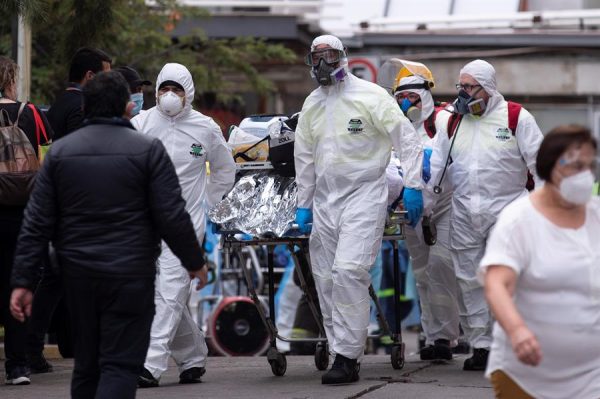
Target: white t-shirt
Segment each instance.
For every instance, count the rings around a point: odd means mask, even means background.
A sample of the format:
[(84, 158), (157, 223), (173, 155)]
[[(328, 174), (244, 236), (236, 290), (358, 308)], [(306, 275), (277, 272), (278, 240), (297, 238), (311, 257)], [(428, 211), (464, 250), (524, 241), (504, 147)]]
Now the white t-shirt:
[(503, 265), (514, 269), (519, 274), (513, 299), (528, 328), (537, 336), (542, 352), (542, 361), (538, 366), (532, 367), (521, 363), (513, 352), (510, 340), (498, 323), (494, 323), (493, 342), (486, 372), (488, 379), (493, 371), (501, 369), (531, 395), (537, 398), (560, 399), (600, 399), (600, 200), (595, 198), (588, 202), (584, 226), (577, 229), (561, 228), (554, 224), (533, 207), (529, 197), (523, 197), (508, 205), (501, 213), (489, 237), (485, 254), (480, 264), (480, 279), (490, 265)]

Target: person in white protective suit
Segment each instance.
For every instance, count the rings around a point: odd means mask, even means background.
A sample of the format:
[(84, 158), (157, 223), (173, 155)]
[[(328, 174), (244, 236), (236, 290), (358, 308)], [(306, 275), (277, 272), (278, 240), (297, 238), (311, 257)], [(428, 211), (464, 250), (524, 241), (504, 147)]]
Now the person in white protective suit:
[[(425, 360), (452, 360), (451, 345), (459, 339), (459, 318), (457, 300), (457, 285), (450, 247), (450, 211), (452, 190), (448, 186), (435, 203), (435, 207), (431, 208), (433, 192), (424, 191), (424, 215), (415, 228), (408, 226), (406, 230), (406, 243), (412, 262), (412, 267), (419, 295), (421, 310), (421, 321), (426, 345), (420, 352), (420, 359)], [(441, 108), (436, 110), (431, 92), (432, 83), (419, 76), (413, 75), (402, 78), (394, 91), (394, 95), (400, 107), (413, 124), (425, 147), (423, 178), (424, 184), (429, 181), (429, 166), (428, 162), (433, 142), (438, 136), (437, 131), (446, 129), (451, 113)], [(432, 232), (426, 228), (434, 225), (437, 233), (435, 242), (426, 236)]]
[[(191, 74), (185, 66), (174, 63), (167, 63), (156, 78), (157, 105), (132, 119), (133, 126), (142, 133), (158, 138), (162, 141), (176, 169), (186, 206), (199, 238), (205, 237), (205, 206), (213, 206), (228, 192), (234, 183), (235, 165), (229, 149), (217, 124), (210, 118), (192, 109), (195, 90)], [(161, 255), (158, 262), (155, 292), (156, 311), (151, 330), (151, 338), (143, 372), (138, 381), (141, 388), (158, 386), (160, 376), (167, 369), (169, 356), (173, 357), (180, 370), (180, 383), (198, 383), (205, 370), (207, 348), (203, 334), (193, 320), (187, 305), (190, 294), (190, 281), (177, 258), (163, 241)], [(206, 162), (210, 163), (210, 176), (207, 175)]]
[(459, 75), (458, 97), (453, 105), (459, 122), (450, 132), (440, 129), (434, 144), (431, 161), (432, 175), (429, 183), (436, 193), (445, 193), (441, 182), (446, 178), (452, 189), (452, 211), (450, 223), (450, 236), (453, 261), (459, 288), (459, 309), (461, 325), (474, 351), (472, 357), (465, 360), (463, 370), (485, 370), (492, 338), (491, 334), (492, 320), (484, 295), (483, 288), (476, 278), (476, 271), (485, 250), (486, 241), (500, 211), (514, 200), (527, 194), (526, 186), (528, 171), (535, 175), (536, 156), (543, 136), (532, 115), (518, 104), (506, 101), (496, 88), (495, 70), (491, 64), (482, 60), (475, 60), (464, 66)]
[(413, 127), (394, 101), (383, 88), (354, 76), (348, 72), (346, 53), (341, 41), (334, 36), (324, 35), (314, 39), (306, 61), (312, 68), (312, 75), (320, 86), (307, 97), (302, 109), (295, 135), (295, 164), (298, 189), (298, 207), (296, 219), (301, 231), (307, 233), (314, 214), (314, 225), (309, 241), (311, 262), (330, 351), (335, 357), (332, 367), (322, 378), (322, 384), (349, 383), (359, 379), (357, 362), (363, 355), (369, 321), (369, 270), (374, 263), (382, 241), (388, 194), (386, 182), (386, 172), (393, 144), (400, 157), (404, 172), (405, 189), (411, 193), (405, 203), (412, 223), (416, 223), (422, 211), (421, 180), (422, 145)]

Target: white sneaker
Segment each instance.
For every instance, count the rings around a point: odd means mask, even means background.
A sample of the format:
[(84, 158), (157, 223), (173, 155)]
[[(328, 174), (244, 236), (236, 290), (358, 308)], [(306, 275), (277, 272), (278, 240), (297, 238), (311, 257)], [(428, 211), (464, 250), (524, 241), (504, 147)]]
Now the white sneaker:
[(30, 375), (29, 370), (25, 367), (19, 366), (14, 369), (6, 374), (6, 380), (5, 385), (29, 385), (31, 382), (29, 376)]

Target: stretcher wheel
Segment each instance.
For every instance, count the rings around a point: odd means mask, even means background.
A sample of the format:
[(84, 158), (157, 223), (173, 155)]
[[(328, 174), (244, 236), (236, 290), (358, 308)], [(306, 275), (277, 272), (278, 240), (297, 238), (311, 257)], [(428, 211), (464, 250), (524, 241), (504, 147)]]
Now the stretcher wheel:
[(276, 349), (272, 348), (268, 351), (270, 352), (267, 356), (272, 372), (276, 376), (283, 376), (287, 369), (287, 363), (285, 355), (276, 351)]
[(404, 343), (402, 343), (398, 345), (394, 345), (392, 348), (391, 355), (391, 363), (393, 368), (396, 369), (401, 369), (404, 367), (405, 361), (404, 354), (405, 350), (405, 346)]
[(315, 363), (317, 369), (322, 371), (327, 369), (329, 364), (329, 353), (327, 344), (323, 342), (317, 343), (314, 357)]

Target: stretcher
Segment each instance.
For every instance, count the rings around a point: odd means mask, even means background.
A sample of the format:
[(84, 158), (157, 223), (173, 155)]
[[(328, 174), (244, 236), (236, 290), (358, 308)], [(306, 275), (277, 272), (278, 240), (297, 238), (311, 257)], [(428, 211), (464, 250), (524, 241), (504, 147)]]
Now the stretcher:
[[(276, 344), (277, 339), (288, 342), (316, 342), (316, 350), (314, 356), (315, 367), (319, 370), (326, 370), (329, 364), (329, 350), (324, 329), (314, 296), (308, 286), (306, 272), (300, 265), (299, 256), (304, 256), (310, 265), (310, 257), (308, 251), (308, 243), (309, 237), (305, 235), (298, 235), (297, 226), (293, 226), (288, 235), (281, 237), (249, 238), (234, 231), (218, 231), (221, 235), (221, 244), (225, 268), (229, 268), (229, 262), (233, 251), (241, 255), (245, 252), (240, 250), (248, 246), (265, 246), (267, 250), (267, 276), (268, 298), (268, 313), (258, 293), (252, 269), (248, 266), (251, 262), (240, 262), (249, 295), (256, 307), (269, 336), (269, 345), (266, 356), (274, 376), (283, 376), (288, 368), (285, 354), (278, 351)], [(283, 244), (287, 246), (292, 257), (300, 284), (300, 288), (307, 297), (311, 313), (318, 325), (321, 337), (313, 338), (295, 338), (280, 336), (276, 327), (275, 312), (275, 278), (273, 252), (275, 246)], [(406, 220), (404, 211), (395, 211), (389, 215), (387, 225), (395, 225), (394, 234), (386, 235), (382, 239), (392, 243), (393, 250), (394, 308), (395, 319), (393, 330), (385, 318), (379, 301), (372, 285), (369, 286), (369, 294), (375, 305), (377, 312), (377, 318), (383, 335), (390, 336), (392, 343), (390, 359), (393, 369), (402, 369), (405, 362), (405, 345), (402, 340), (401, 330), (400, 303), (400, 269), (398, 240), (405, 240), (404, 227)]]

